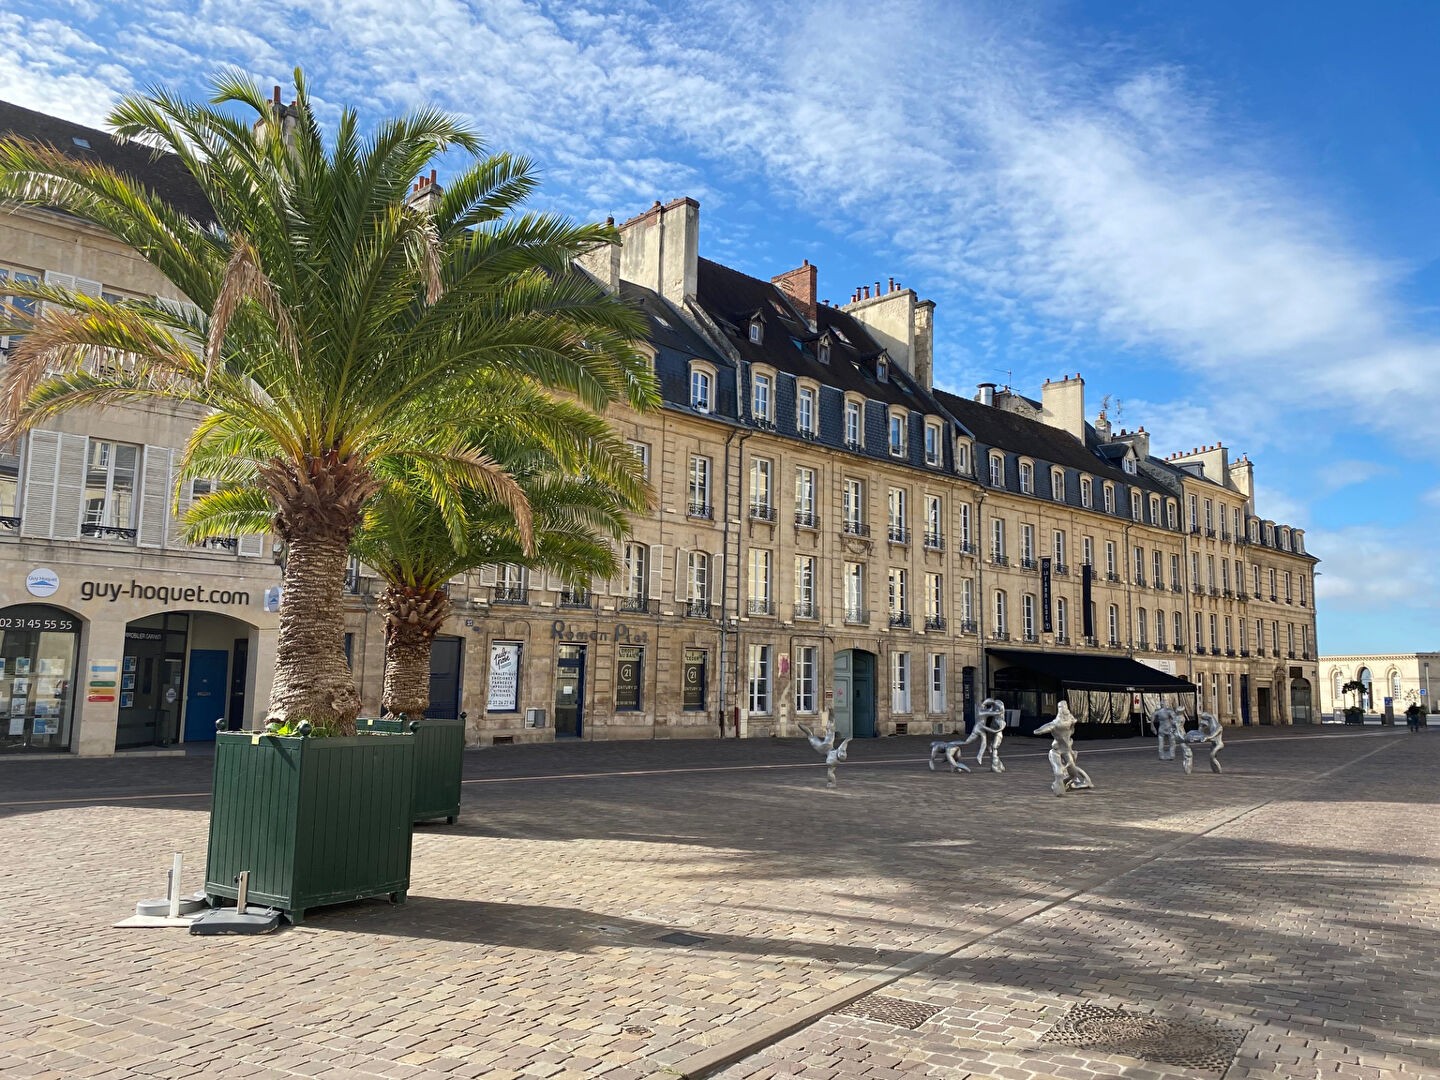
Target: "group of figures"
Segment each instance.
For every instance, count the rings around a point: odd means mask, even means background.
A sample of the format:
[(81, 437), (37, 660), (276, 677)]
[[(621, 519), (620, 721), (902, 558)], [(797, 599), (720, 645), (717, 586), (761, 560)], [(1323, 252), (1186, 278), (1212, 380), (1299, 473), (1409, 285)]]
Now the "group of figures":
[[(1185, 773), (1192, 773), (1194, 745), (1208, 747), (1211, 772), (1222, 772), (1217, 756), (1224, 747), (1222, 726), (1211, 712), (1199, 712), (1199, 729), (1187, 732), (1183, 707), (1160, 706), (1147, 720), (1157, 737), (1160, 760), (1174, 760), (1178, 745)], [(929, 767), (934, 772), (942, 759), (953, 772), (969, 773), (972, 769), (961, 760), (963, 748), (979, 740), (976, 765), (984, 765), (988, 757), (991, 772), (1005, 772), (999, 753), (1006, 725), (1005, 704), (994, 698), (985, 698), (977, 709), (976, 722), (967, 738), (930, 743)], [(1058, 796), (1077, 790), (1094, 790), (1095, 784), (1079, 765), (1073, 732), (1078, 721), (1065, 702), (1060, 701), (1054, 719), (1034, 730), (1036, 735), (1052, 735), (1048, 756), (1053, 775), (1051, 790)], [(819, 736), (803, 725), (798, 725), (814, 749), (825, 757), (828, 788), (836, 788), (836, 765), (846, 760), (849, 737), (836, 746), (836, 729), (830, 722)]]
[(1198, 730), (1186, 731), (1185, 714), (1183, 707), (1160, 706), (1149, 718), (1149, 725), (1157, 737), (1159, 759), (1163, 761), (1174, 760), (1177, 744), (1180, 749), (1184, 773), (1191, 774), (1193, 766), (1193, 745), (1208, 746), (1210, 770), (1214, 773), (1222, 773), (1218, 755), (1223, 748), (1223, 727), (1212, 713), (1199, 712)]

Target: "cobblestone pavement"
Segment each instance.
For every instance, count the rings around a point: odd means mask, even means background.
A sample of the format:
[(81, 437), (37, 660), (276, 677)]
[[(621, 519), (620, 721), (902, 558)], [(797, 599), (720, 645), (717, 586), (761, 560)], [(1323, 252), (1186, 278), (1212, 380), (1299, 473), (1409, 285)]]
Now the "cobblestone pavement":
[[(1243, 1039), (1225, 1077), (1440, 1077), (1440, 843), (1434, 822), (1440, 737), (1331, 728), (1228, 731), (1223, 776), (1156, 761), (1152, 743), (1081, 743), (1082, 761), (1100, 789), (1054, 798), (1042, 741), (1007, 740), (1005, 775), (930, 773), (920, 738), (854, 744), (834, 792), (809, 746), (789, 741), (524, 746), (469, 753), (462, 823), (418, 829), (409, 904), (370, 901), (311, 912), (305, 924), (265, 938), (193, 938), (180, 931), (112, 929), (138, 898), (160, 894), (171, 851), (183, 851), (197, 886), (205, 848), (208, 762), (202, 757), (93, 762), (0, 762), (0, 1070), (2, 1077), (602, 1077), (613, 1080), (711, 1073), (728, 1078), (1058, 1077), (1217, 1078), (1220, 1072), (1042, 1041), (1077, 1003), (1114, 1007), (1146, 1017), (1217, 1021)], [(925, 1005), (932, 1014), (915, 1029), (836, 1013), (879, 995)]]

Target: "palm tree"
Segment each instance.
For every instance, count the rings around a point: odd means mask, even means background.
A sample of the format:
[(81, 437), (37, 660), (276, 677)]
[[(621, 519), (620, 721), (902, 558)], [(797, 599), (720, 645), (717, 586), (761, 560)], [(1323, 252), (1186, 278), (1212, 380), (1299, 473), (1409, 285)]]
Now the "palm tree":
[[(93, 222), (133, 248), (197, 306), (194, 310), (145, 301), (113, 301), (40, 285), (10, 287), (10, 293), (46, 303), (39, 319), (17, 319), (28, 336), (10, 358), (0, 401), (0, 441), (67, 409), (158, 399), (205, 411), (186, 449), (186, 461), (205, 459), (220, 482), (258, 476), (286, 557), (270, 718), (284, 723), (304, 719), (349, 731), (360, 706), (343, 653), (343, 582), (348, 548), (367, 503), (383, 485), (380, 462), (402, 463), (442, 506), (460, 491), (478, 491), (513, 515), (522, 547), (532, 551), (531, 514), (521, 487), (467, 435), (474, 400), (496, 371), (532, 378), (597, 410), (619, 400), (641, 409), (657, 401), (653, 375), (632, 344), (644, 330), (639, 314), (568, 268), (578, 252), (616, 239), (614, 230), (517, 210), (537, 184), (529, 161), (504, 154), (487, 155), (469, 128), (431, 109), (385, 120), (366, 137), (353, 110), (345, 109), (328, 144), (297, 69), (293, 105), (272, 104), (253, 81), (234, 73), (217, 76), (209, 103), (186, 102), (160, 90), (123, 99), (108, 118), (114, 132), (174, 153), (186, 165), (215, 212), (215, 225), (203, 225), (175, 211), (153, 192), (101, 165), (25, 141), (0, 141), (0, 200), (56, 208)], [(447, 151), (468, 158), (446, 189), (428, 188), (412, 198), (412, 181)], [(253, 124), (236, 117), (236, 107), (254, 112)]]

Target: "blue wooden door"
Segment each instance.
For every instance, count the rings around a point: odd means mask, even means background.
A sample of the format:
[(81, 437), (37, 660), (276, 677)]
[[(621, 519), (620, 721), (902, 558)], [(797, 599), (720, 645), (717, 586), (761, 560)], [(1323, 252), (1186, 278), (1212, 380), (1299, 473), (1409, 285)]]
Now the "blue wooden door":
[(227, 681), (229, 654), (228, 650), (196, 649), (190, 652), (184, 731), (185, 742), (214, 741), (216, 732), (216, 722), (224, 717), (229, 689)]

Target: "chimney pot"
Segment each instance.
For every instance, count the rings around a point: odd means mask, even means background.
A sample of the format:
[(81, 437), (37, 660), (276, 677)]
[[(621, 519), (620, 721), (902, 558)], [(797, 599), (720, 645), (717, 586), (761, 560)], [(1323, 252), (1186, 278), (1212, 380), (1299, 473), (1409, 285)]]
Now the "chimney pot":
[(281, 102), (281, 88), (278, 84), (273, 87), (273, 102), (276, 107), (280, 106)]
[(432, 168), (430, 175), (430, 182), (432, 185), (436, 183), (437, 175), (437, 169)]

